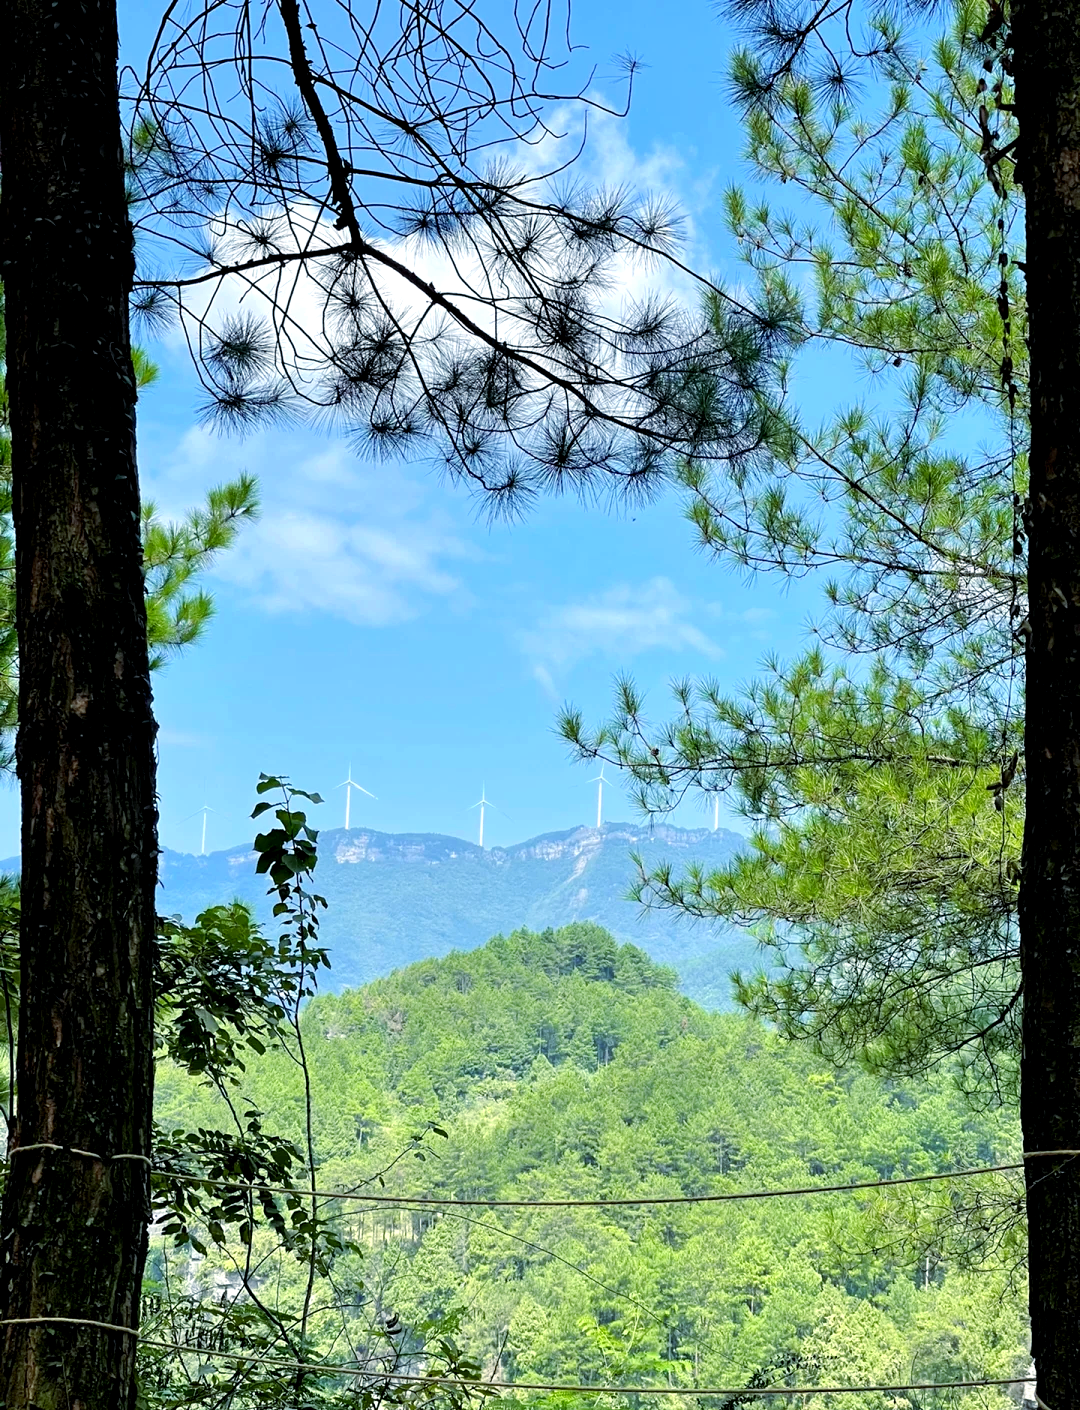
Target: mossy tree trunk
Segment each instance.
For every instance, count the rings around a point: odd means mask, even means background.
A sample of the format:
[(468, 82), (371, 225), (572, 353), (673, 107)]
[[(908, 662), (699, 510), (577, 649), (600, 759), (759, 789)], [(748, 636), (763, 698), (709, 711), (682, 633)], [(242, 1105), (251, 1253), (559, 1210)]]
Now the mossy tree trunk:
[[(149, 1156), (152, 1089), (152, 948), (156, 844), (153, 739), (134, 438), (135, 391), (128, 332), (128, 297), (134, 267), (125, 197), (117, 86), (117, 30), (114, 0), (3, 0), (0, 4), (0, 142), (4, 169), (0, 213), (7, 322), (20, 676), (17, 755), (22, 797), (22, 977), (12, 1158), (3, 1205), (0, 1318), (32, 1321), (0, 1328), (0, 1398), (7, 1407), (127, 1409), (133, 1402), (135, 1338), (120, 1332), (33, 1320), (66, 1317), (136, 1327), (149, 1212), (146, 1160), (110, 1160), (111, 1155)], [(46, 1143), (98, 1154), (100, 1160), (68, 1150), (24, 1149)]]

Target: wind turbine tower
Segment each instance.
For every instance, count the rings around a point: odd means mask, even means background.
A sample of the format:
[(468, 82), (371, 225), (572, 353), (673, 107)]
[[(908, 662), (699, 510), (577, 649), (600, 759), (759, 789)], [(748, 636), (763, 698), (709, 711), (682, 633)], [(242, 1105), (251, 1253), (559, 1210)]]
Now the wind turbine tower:
[(480, 809), (479, 818), (479, 831), (478, 844), (482, 850), (484, 843), (484, 825), (486, 808), (494, 806), (491, 801), (486, 799), (486, 785), (483, 785), (481, 799), (471, 807)]
[(714, 815), (713, 830), (714, 832), (718, 830), (719, 805), (719, 796), (717, 793), (714, 797)]
[(199, 811), (202, 813), (201, 848), (200, 855), (206, 855), (206, 842), (207, 816), (209, 812), (214, 811), (208, 805), (204, 805)]
[(377, 801), (376, 795), (359, 785), (351, 776), (351, 763), (350, 763), (346, 780), (337, 786), (346, 788), (345, 818), (344, 824), (345, 830), (350, 830), (350, 809), (352, 792), (354, 788), (369, 797)]
[(604, 783), (607, 782), (604, 772), (604, 767), (602, 763), (600, 774), (590, 781), (598, 783), (597, 812), (596, 828), (599, 830), (602, 825), (602, 809), (603, 791)]
[(214, 811), (209, 805), (204, 805), (189, 816), (184, 820), (186, 821), (200, 814), (202, 815), (201, 843), (199, 855), (206, 856), (207, 814)]

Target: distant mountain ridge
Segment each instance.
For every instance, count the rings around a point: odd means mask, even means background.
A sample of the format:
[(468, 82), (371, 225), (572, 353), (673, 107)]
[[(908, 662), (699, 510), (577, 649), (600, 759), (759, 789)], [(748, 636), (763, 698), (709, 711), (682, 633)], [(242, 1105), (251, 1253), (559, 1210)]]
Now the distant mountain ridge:
[[(430, 833), (386, 833), (364, 828), (321, 830), (315, 885), (329, 903), (320, 931), (331, 955), (332, 971), (321, 983), (331, 991), (361, 984), (421, 959), (477, 948), (493, 936), (525, 927), (537, 931), (578, 921), (595, 921), (620, 940), (640, 946), (657, 962), (673, 966), (685, 980), (684, 991), (711, 1007), (725, 1006), (729, 971), (758, 964), (757, 946), (743, 931), (686, 923), (661, 912), (645, 912), (625, 898), (635, 874), (630, 854), (637, 851), (649, 866), (668, 856), (681, 868), (691, 861), (713, 866), (728, 861), (746, 842), (733, 831), (607, 823), (599, 829), (585, 826), (538, 836), (511, 846), (484, 848), (460, 838)], [(191, 919), (205, 907), (238, 897), (250, 903), (269, 921), (264, 879), (254, 874), (255, 855), (247, 845), (200, 856), (162, 850), (159, 910)]]

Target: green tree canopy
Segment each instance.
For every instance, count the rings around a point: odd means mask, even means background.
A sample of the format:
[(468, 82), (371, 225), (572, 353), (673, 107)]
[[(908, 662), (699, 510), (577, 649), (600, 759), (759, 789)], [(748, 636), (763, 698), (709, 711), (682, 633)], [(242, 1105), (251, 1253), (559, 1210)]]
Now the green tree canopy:
[[(791, 212), (729, 192), (728, 219), (754, 280), (793, 311), (807, 356), (845, 358), (872, 390), (814, 425), (792, 397), (780, 408), (772, 458), (729, 470), (686, 462), (687, 513), (700, 545), (720, 562), (750, 571), (823, 576), (826, 603), (812, 647), (796, 662), (771, 661), (744, 694), (728, 695), (710, 680), (675, 684), (676, 716), (654, 724), (634, 683), (621, 681), (613, 719), (592, 729), (570, 710), (561, 727), (579, 755), (606, 758), (630, 771), (646, 811), (665, 811), (690, 791), (730, 792), (755, 826), (749, 850), (726, 869), (677, 874), (668, 866), (641, 873), (637, 896), (647, 904), (756, 925), (778, 971), (736, 979), (741, 1001), (840, 1061), (857, 1056), (881, 1072), (909, 1073), (956, 1054), (1010, 1090), (1016, 1074), (1019, 996), (1016, 894), (1023, 813), (1022, 656), (1025, 629), (1024, 507), (1028, 418), (1021, 201), (1013, 181), (1011, 91), (989, 34), (986, 6), (960, 0), (948, 31), (932, 44), (925, 27), (881, 16), (870, 25), (863, 85), (831, 79), (825, 43), (772, 83), (761, 49), (736, 55), (732, 83), (745, 112), (749, 155), (758, 175), (797, 189)], [(787, 381), (798, 388), (798, 360)]]
[[(595, 926), (580, 924), (542, 933), (516, 931), (472, 952), (426, 960), (356, 990), (313, 998), (301, 1018), (308, 1057), (319, 1188), (355, 1194), (321, 1205), (327, 1222), (354, 1245), (334, 1260), (336, 1285), (356, 1292), (346, 1318), (352, 1346), (371, 1347), (364, 1321), (372, 1306), (398, 1321), (402, 1346), (416, 1346), (433, 1319), (456, 1319), (455, 1343), (494, 1380), (662, 1385), (872, 1383), (1009, 1376), (1026, 1371), (1025, 1322), (1015, 1220), (990, 1271), (976, 1264), (955, 1203), (964, 1184), (979, 1191), (985, 1212), (1018, 1196), (1010, 1176), (763, 1201), (626, 1207), (400, 1208), (401, 1196), (494, 1200), (581, 1200), (713, 1194), (927, 1174), (1012, 1158), (1016, 1126), (1003, 1111), (974, 1113), (947, 1078), (882, 1081), (856, 1068), (837, 1071), (747, 1016), (708, 1014), (672, 989), (672, 975)], [(283, 1050), (252, 1058), (235, 1094), (276, 1119), (284, 1136), (300, 1142), (308, 1111), (299, 1074)], [(158, 1072), (159, 1119), (212, 1124), (225, 1109), (211, 1085), (167, 1061)], [(263, 1294), (287, 1310), (303, 1297), (302, 1268), (279, 1263)], [(212, 1246), (195, 1274), (207, 1288), (231, 1266), (228, 1244)], [(157, 1246), (155, 1276), (190, 1277), (186, 1252)], [(955, 1392), (954, 1405), (1008, 1404), (1006, 1391)], [(515, 1403), (585, 1405), (595, 1398), (520, 1392)], [(314, 1346), (323, 1353), (340, 1325), (328, 1314), (315, 1328)], [(898, 1402), (870, 1393), (855, 1402), (869, 1410)]]

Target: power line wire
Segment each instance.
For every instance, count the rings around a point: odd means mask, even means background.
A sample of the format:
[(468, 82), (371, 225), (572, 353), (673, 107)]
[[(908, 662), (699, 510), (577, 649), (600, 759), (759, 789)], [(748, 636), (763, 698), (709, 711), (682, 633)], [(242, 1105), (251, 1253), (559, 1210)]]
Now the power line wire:
[(616, 1298), (628, 1302), (646, 1315), (659, 1326), (663, 1326), (663, 1320), (649, 1308), (632, 1296), (602, 1281), (586, 1269), (548, 1248), (518, 1235), (495, 1224), (457, 1213), (445, 1213), (443, 1217), (492, 1232), (523, 1246), (541, 1253), (580, 1275)]
[[(706, 1204), (864, 1191), (1024, 1170), (1026, 1161), (1041, 1158), (1080, 1158), (1080, 1148), (1046, 1151), (1024, 1152), (1021, 1161), (868, 1181), (692, 1195), (638, 1196), (603, 1198), (515, 1199), (467, 1198), (385, 1194), (274, 1185), (250, 1181), (234, 1181), (151, 1166), (151, 1172), (174, 1182), (239, 1192), (264, 1193), (333, 1200), (350, 1200), (364, 1204), (400, 1208), (422, 1207), (527, 1208), (604, 1208)], [(146, 1161), (148, 1157), (122, 1154), (107, 1156), (53, 1142), (12, 1148), (10, 1155), (41, 1150), (65, 1152), (104, 1162), (132, 1159)]]
[[(377, 1195), (352, 1191), (334, 1191), (233, 1181), (154, 1169), (156, 1173), (177, 1182), (252, 1193), (264, 1192), (305, 1197), (356, 1201), (365, 1204), (403, 1208), (422, 1207), (535, 1208), (595, 1208), (688, 1205), (758, 1200), (831, 1193), (854, 1192), (1022, 1170), (1025, 1164), (1018, 1162), (880, 1180), (762, 1190), (739, 1191), (698, 1195), (640, 1196), (588, 1199), (497, 1199), (394, 1195)], [(1080, 1155), (1076, 1152), (1039, 1152), (1040, 1155)]]
[(32, 1317), (0, 1319), (0, 1326), (81, 1326), (133, 1336), (144, 1347), (200, 1356), (204, 1361), (227, 1360), (241, 1365), (264, 1366), (313, 1374), (368, 1378), (379, 1383), (447, 1386), (466, 1391), (523, 1391), (556, 1393), (667, 1396), (733, 1397), (779, 1395), (899, 1393), (951, 1389), (990, 1388), (1029, 1384), (1030, 1376), (897, 1384), (843, 1385), (700, 1387), (640, 1386), (463, 1380), (459, 1377), (388, 1372), (343, 1365), (309, 1362), (257, 1354), (212, 1349), (184, 1343), (144, 1337), (134, 1328), (85, 1318), (45, 1315)]
[(733, 1397), (775, 1395), (895, 1393), (952, 1389), (992, 1388), (1027, 1384), (1031, 1377), (1023, 1375), (1007, 1378), (884, 1385), (788, 1386), (778, 1385), (759, 1387), (692, 1387), (558, 1384), (488, 1380), (467, 1381), (451, 1376), (407, 1375), (346, 1366), (304, 1362), (249, 1353), (214, 1351), (184, 1344), (146, 1338), (141, 1345), (181, 1353), (196, 1354), (211, 1362), (214, 1358), (312, 1373), (369, 1378), (380, 1383), (447, 1386), (469, 1391), (487, 1390), (616, 1395)]

